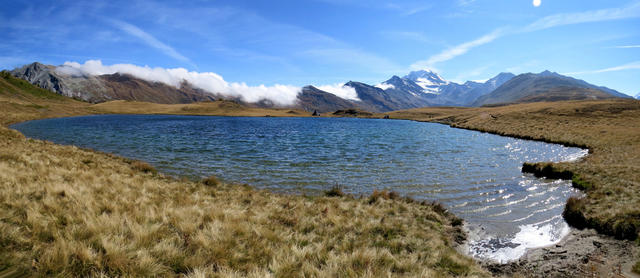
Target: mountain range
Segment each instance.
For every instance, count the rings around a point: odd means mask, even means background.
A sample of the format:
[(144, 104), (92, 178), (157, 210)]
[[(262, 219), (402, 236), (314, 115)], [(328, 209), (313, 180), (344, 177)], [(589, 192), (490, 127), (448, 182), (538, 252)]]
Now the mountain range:
[(116, 73), (93, 76), (76, 76), (55, 71), (56, 67), (36, 62), (13, 70), (11, 74), (40, 87), (62, 95), (93, 103), (97, 103), (115, 100), (131, 100), (166, 104), (179, 103), (187, 103), (216, 100), (216, 95), (183, 83), (179, 88), (157, 82), (150, 82), (133, 76)]
[[(389, 79), (376, 85), (353, 81), (346, 82), (343, 86), (353, 88), (357, 95), (357, 99), (345, 99), (311, 85), (303, 87), (297, 96), (296, 102), (291, 107), (322, 113), (348, 109), (356, 109), (374, 112), (382, 112), (430, 106), (473, 106), (492, 105), (522, 102), (593, 99), (602, 99), (628, 96), (611, 89), (590, 84), (581, 80), (547, 71), (536, 74), (528, 73), (517, 75), (504, 72), (484, 82), (468, 81), (462, 84), (448, 81), (435, 72), (427, 70), (412, 71), (403, 77), (393, 76)], [(230, 97), (217, 92), (209, 92), (194, 86), (185, 81), (177, 87), (158, 82), (151, 82), (131, 75), (118, 73), (89, 76), (82, 75), (76, 76), (57, 71), (55, 66), (42, 64), (37, 62), (12, 70), (11, 74), (40, 87), (66, 96), (94, 103), (98, 103), (113, 100), (127, 100), (169, 104), (174, 103), (188, 103), (226, 99), (256, 107), (275, 107), (274, 103), (267, 99), (254, 103), (246, 103), (239, 97)]]

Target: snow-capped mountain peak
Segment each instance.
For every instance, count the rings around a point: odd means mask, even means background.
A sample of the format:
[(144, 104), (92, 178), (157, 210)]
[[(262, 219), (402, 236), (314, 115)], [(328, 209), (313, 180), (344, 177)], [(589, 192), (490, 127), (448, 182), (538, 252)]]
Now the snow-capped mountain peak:
[(439, 87), (443, 85), (449, 84), (449, 82), (447, 81), (434, 71), (428, 70), (420, 70), (418, 71), (413, 71), (408, 74), (404, 78), (412, 81), (424, 89), (424, 92), (426, 93), (439, 94)]
[(429, 70), (420, 70), (418, 71), (413, 71), (404, 77), (415, 82), (416, 81), (420, 79), (436, 84), (444, 84), (449, 83), (437, 73), (433, 71)]

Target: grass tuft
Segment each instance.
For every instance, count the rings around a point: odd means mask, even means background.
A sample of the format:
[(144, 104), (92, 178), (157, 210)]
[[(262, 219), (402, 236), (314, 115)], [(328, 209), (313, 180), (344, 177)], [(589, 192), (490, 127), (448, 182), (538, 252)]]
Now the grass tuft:
[(568, 199), (564, 209), (563, 214), (564, 219), (571, 225), (579, 229), (583, 229), (587, 226), (587, 222), (583, 214), (585, 206), (585, 200), (574, 196), (568, 198)]
[(396, 200), (400, 198), (400, 196), (397, 192), (385, 190), (378, 191), (380, 190), (374, 190), (373, 192), (368, 199), (368, 203), (371, 204), (376, 203), (379, 199), (390, 200)]
[(558, 179), (563, 179), (567, 180), (571, 179), (575, 175), (570, 171), (557, 169), (550, 163), (532, 163), (524, 162), (522, 168), (522, 172), (527, 173), (531, 173), (535, 176), (539, 178)]
[(640, 274), (640, 261), (639, 261), (637, 262), (636, 262), (632, 269), (633, 272), (637, 274)]
[(452, 275), (457, 276), (464, 276), (468, 274), (470, 270), (468, 266), (466, 264), (460, 263), (451, 258), (447, 256), (442, 256), (438, 262), (437, 261), (436, 266), (442, 269)]
[(580, 178), (581, 177), (577, 174), (574, 174), (572, 178), (572, 186), (578, 189), (586, 191), (591, 190), (593, 187), (591, 183), (587, 182)]
[(147, 163), (142, 161), (133, 161), (131, 164), (132, 169), (136, 171), (147, 173), (155, 174), (158, 172), (157, 171), (154, 167)]
[(207, 186), (211, 186), (214, 187), (219, 185), (220, 183), (219, 179), (216, 176), (212, 175), (202, 180), (202, 183)]
[(345, 194), (342, 189), (343, 188), (338, 185), (336, 185), (324, 192), (324, 195), (328, 197), (341, 197), (345, 196)]

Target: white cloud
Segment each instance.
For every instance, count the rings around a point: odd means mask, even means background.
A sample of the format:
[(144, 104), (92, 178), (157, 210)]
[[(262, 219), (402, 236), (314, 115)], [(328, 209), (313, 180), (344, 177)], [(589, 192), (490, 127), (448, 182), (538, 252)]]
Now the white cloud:
[(640, 48), (640, 45), (625, 45), (623, 46), (615, 46), (614, 48), (626, 49), (633, 48)]
[(191, 60), (179, 53), (174, 49), (168, 45), (160, 41), (153, 36), (149, 34), (141, 29), (131, 24), (122, 21), (116, 20), (110, 20), (114, 25), (123, 31), (142, 40), (148, 45), (161, 51), (166, 55), (171, 57), (177, 60), (187, 63), (192, 64)]
[(459, 0), (457, 1), (459, 6), (467, 6), (475, 2), (477, 0)]
[(55, 70), (63, 73), (78, 76), (112, 74), (116, 73), (129, 74), (138, 78), (153, 82), (161, 82), (178, 88), (184, 80), (196, 87), (212, 93), (219, 93), (223, 95), (234, 97), (239, 97), (244, 101), (252, 103), (267, 99), (272, 101), (278, 105), (290, 105), (294, 104), (301, 89), (295, 86), (277, 84), (273, 86), (267, 86), (263, 85), (255, 86), (249, 86), (244, 83), (228, 83), (218, 74), (211, 72), (205, 72), (201, 73), (180, 68), (167, 69), (158, 67), (154, 68), (146, 66), (143, 67), (130, 64), (125, 64), (103, 65), (100, 60), (89, 60), (82, 64), (75, 62), (66, 62)]
[(337, 83), (339, 84), (334, 84), (319, 86), (316, 87), (319, 89), (335, 95), (339, 97), (344, 99), (351, 100), (360, 101), (360, 100), (357, 95), (355, 88), (341, 84)]
[[(512, 30), (506, 27), (497, 29), (477, 39), (463, 43), (447, 49), (437, 54), (430, 57), (426, 60), (417, 61), (409, 67), (413, 70), (431, 68), (435, 68), (435, 64), (447, 61), (464, 54), (473, 48), (489, 43), (503, 36), (516, 33), (523, 33), (532, 32), (564, 25), (606, 21), (640, 17), (640, 1), (636, 1), (635, 3), (621, 8), (615, 8), (595, 10), (583, 12), (555, 14), (550, 16), (544, 17), (524, 27)], [(632, 45), (630, 48), (636, 47)]]
[(466, 53), (473, 48), (489, 43), (502, 36), (505, 32), (505, 28), (501, 28), (495, 30), (492, 32), (483, 36), (472, 41), (466, 42), (447, 49), (437, 54), (430, 57), (426, 60), (418, 61), (411, 65), (411, 68), (415, 70), (416, 69), (433, 68), (435, 64), (446, 61), (450, 60), (458, 56), (462, 55)]
[(556, 14), (542, 18), (530, 24), (521, 30), (523, 32), (528, 32), (546, 29), (559, 26), (566, 25), (584, 23), (605, 21), (640, 17), (640, 2), (633, 3), (635, 4), (620, 8), (603, 9), (583, 12)]
[(375, 86), (375, 87), (379, 88), (383, 90), (386, 90), (390, 88), (395, 89), (395, 86), (393, 84), (381, 83)]
[(640, 61), (636, 61), (634, 62), (633, 62), (617, 66), (602, 69), (589, 71), (573, 72), (567, 73), (563, 73), (567, 75), (587, 74), (591, 74), (609, 72), (620, 71), (627, 70), (640, 69)]

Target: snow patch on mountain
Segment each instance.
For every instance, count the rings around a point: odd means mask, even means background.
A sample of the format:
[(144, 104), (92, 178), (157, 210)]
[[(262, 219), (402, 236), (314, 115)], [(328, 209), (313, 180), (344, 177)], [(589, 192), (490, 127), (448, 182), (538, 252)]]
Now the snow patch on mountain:
[(395, 86), (393, 84), (381, 83), (377, 85), (374, 86), (383, 90), (391, 89), (395, 89)]
[(413, 71), (408, 74), (404, 78), (412, 81), (424, 89), (423, 93), (435, 94), (439, 94), (441, 86), (449, 84), (450, 83), (443, 78), (437, 73), (431, 70), (421, 70), (419, 71)]

